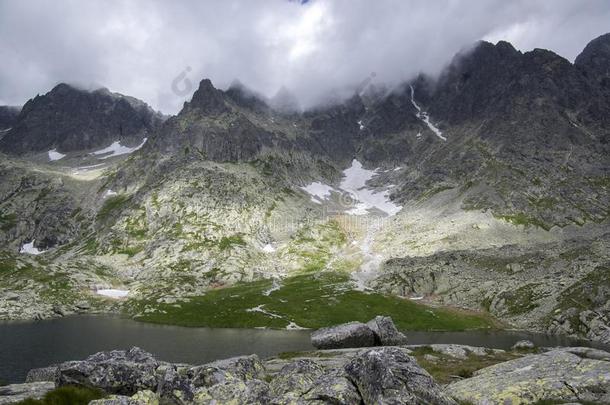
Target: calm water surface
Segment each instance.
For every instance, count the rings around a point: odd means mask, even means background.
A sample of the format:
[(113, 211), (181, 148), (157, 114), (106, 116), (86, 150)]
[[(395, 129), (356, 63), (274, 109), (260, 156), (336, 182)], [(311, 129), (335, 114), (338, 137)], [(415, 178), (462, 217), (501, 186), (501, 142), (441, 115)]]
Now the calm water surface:
[[(281, 352), (313, 349), (309, 341), (310, 331), (295, 331), (252, 329), (189, 328), (148, 324), (111, 316), (73, 316), (59, 319), (35, 322), (0, 322), (0, 382), (22, 382), (30, 369), (68, 360), (82, 359), (91, 354), (103, 350), (119, 349), (138, 346), (154, 354), (161, 360), (197, 364), (234, 356), (255, 353), (262, 357), (272, 356)], [(473, 331), (469, 332), (407, 332), (410, 344), (435, 343), (456, 343), (507, 349), (518, 340), (528, 338), (540, 346), (575, 345), (579, 343), (565, 338), (508, 331), (490, 332)]]

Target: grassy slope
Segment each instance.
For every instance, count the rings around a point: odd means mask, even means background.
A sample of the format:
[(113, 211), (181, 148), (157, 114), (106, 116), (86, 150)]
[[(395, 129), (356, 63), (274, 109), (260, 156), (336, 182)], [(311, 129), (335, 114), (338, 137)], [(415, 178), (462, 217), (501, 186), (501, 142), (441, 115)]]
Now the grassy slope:
[[(267, 295), (263, 294), (272, 288), (273, 284), (268, 280), (246, 283), (211, 291), (203, 296), (193, 297), (189, 300), (173, 304), (160, 304), (153, 301), (142, 301), (132, 304), (130, 312), (136, 319), (147, 322), (187, 326), (230, 327), (263, 327), (285, 328), (291, 321), (302, 327), (315, 328), (351, 321), (367, 321), (377, 315), (390, 315), (400, 328), (410, 330), (460, 330), (493, 327), (494, 322), (486, 316), (441, 308), (432, 308), (401, 298), (373, 293), (366, 293), (352, 290), (347, 275), (338, 273), (322, 272), (297, 275), (283, 280), (280, 288)], [(257, 307), (269, 313), (264, 313), (253, 309)], [(143, 313), (148, 308), (149, 312)]]

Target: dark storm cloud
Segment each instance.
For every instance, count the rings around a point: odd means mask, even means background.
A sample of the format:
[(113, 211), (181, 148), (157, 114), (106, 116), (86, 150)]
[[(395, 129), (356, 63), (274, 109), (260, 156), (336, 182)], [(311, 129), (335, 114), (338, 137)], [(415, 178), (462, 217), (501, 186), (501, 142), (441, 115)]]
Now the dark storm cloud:
[[(310, 106), (321, 100), (329, 91), (354, 86), (374, 72), (376, 81), (392, 84), (411, 77), (421, 71), (436, 75), (457, 51), (481, 38), (492, 40), (507, 39), (523, 51), (538, 47), (550, 49), (572, 60), (590, 39), (609, 30), (610, 3), (605, 0), (548, 0), (463, 0), (416, 1), (318, 0), (306, 2), (280, 0), (234, 1), (78, 0), (43, 1), (3, 0), (0, 4), (0, 104), (20, 104), (36, 94), (46, 92), (57, 82), (64, 81), (88, 88), (103, 85), (113, 90), (141, 98), (164, 112), (176, 112), (192, 91), (173, 91), (171, 82), (181, 74), (195, 86), (201, 78), (209, 77), (217, 87), (226, 86), (236, 78), (255, 90), (271, 97), (282, 85), (290, 89), (304, 106)], [(185, 90), (186, 81), (180, 80), (179, 90)]]

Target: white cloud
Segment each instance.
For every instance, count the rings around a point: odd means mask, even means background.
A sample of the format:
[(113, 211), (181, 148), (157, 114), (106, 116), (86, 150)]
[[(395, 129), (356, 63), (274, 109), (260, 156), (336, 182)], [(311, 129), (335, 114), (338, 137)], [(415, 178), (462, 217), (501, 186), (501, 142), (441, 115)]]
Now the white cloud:
[(394, 1), (390, 0), (315, 0), (305, 3), (283, 0), (236, 1), (220, 0), (170, 2), (159, 0), (62, 0), (55, 2), (40, 0), (3, 0), (0, 7), (0, 104), (21, 104), (37, 93), (44, 93), (61, 80), (87, 87), (107, 86), (112, 90), (139, 97), (165, 112), (177, 112), (190, 93), (179, 95), (172, 91), (172, 82), (182, 71), (192, 84), (191, 93), (202, 78), (210, 78), (217, 87), (225, 87), (236, 78), (261, 93), (271, 96), (283, 85), (292, 90), (303, 106), (311, 106), (331, 90), (355, 86), (375, 71), (375, 81), (393, 83), (409, 78), (421, 71), (437, 74), (456, 51), (481, 38), (512, 40), (522, 51), (537, 47), (549, 48), (572, 60), (589, 40), (607, 31), (610, 18), (610, 3), (604, 0), (571, 1), (485, 0)]

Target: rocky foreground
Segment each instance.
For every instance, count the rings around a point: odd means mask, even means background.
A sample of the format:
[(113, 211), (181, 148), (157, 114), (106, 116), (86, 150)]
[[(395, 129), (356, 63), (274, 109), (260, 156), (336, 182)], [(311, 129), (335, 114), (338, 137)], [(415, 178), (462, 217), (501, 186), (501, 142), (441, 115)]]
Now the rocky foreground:
[[(498, 404), (509, 405), (533, 403), (610, 403), (610, 352), (584, 347), (537, 349), (529, 342), (520, 342), (510, 351), (458, 345), (405, 345), (405, 336), (396, 330), (390, 318), (378, 317), (367, 324), (351, 323), (313, 332), (312, 340), (313, 345), (333, 348), (303, 353), (294, 353), (264, 360), (255, 355), (237, 357), (201, 365), (175, 364), (158, 360), (151, 354), (139, 348), (96, 353), (81, 361), (70, 361), (40, 369), (30, 370), (25, 384), (15, 384), (0, 388), (0, 404), (15, 403), (27, 398), (39, 398), (59, 386), (78, 386), (100, 389), (108, 395), (103, 399), (92, 401), (93, 405), (146, 404), (455, 404)], [(493, 364), (468, 374), (459, 366)], [(343, 345), (379, 345), (404, 343), (388, 346), (339, 348)]]

